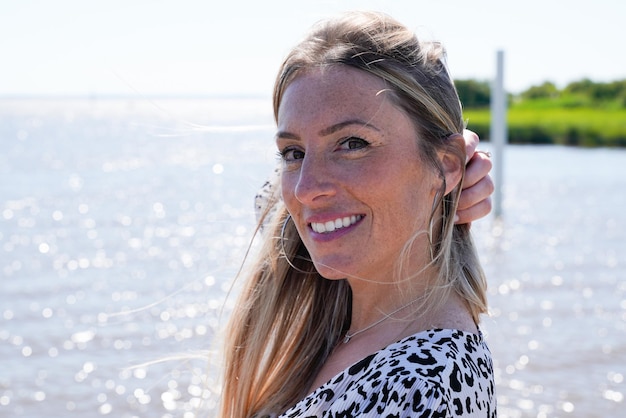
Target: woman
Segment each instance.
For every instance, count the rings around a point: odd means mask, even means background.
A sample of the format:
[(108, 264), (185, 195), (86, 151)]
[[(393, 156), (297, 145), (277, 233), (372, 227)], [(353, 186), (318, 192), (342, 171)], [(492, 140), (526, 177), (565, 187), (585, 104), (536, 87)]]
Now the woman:
[(321, 24), (286, 57), (274, 88), (274, 109), (278, 129), (276, 140), (282, 163), (279, 187), (269, 201), (260, 220), (264, 242), (233, 313), (228, 336), (222, 414), (229, 417), (270, 416), (496, 416), (491, 356), (478, 328), (479, 316), (486, 312), (486, 282), (471, 241), (468, 224), (455, 224), (465, 169), (462, 111), (454, 87), (443, 62), (443, 51), (438, 45), (421, 43), (406, 28), (383, 14), (351, 13)]

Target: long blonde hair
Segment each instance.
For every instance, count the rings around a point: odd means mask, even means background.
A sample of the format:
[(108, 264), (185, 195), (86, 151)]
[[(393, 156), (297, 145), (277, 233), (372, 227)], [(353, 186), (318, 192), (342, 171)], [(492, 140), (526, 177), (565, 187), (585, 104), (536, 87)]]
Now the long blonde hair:
[[(223, 417), (273, 416), (282, 413), (304, 396), (318, 372), (341, 337), (350, 328), (351, 292), (346, 281), (325, 280), (317, 273), (280, 197), (278, 186), (269, 200), (259, 224), (263, 231), (256, 234), (264, 241), (251, 268), (230, 321), (226, 341), (223, 395), (221, 408)], [(319, 24), (287, 57), (280, 70), (274, 89), (274, 111), (276, 117), (285, 90), (292, 81), (309, 68), (332, 65), (348, 65), (382, 78), (389, 85), (395, 104), (410, 116), (418, 132), (423, 160), (442, 173), (438, 152), (444, 151), (465, 162), (464, 148), (450, 138), (463, 131), (462, 111), (456, 91), (445, 66), (443, 49), (439, 44), (419, 42), (412, 32), (386, 15), (372, 12), (353, 12)], [(450, 292), (457, 292), (465, 301), (476, 323), (480, 314), (486, 312), (486, 282), (472, 243), (468, 225), (454, 225), (453, 220), (461, 189), (460, 182), (448, 196), (440, 193), (431, 217), (435, 231), (430, 235), (432, 259), (438, 273), (428, 297), (436, 301), (445, 299)]]

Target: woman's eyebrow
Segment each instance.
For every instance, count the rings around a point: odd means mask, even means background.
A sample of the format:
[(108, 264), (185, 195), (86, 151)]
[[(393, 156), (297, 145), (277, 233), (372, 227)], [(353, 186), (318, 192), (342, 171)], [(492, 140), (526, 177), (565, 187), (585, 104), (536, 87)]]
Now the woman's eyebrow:
[[(332, 125), (319, 131), (318, 134), (320, 136), (327, 136), (332, 134), (348, 126), (357, 125), (357, 126), (375, 130), (375, 131), (379, 131), (379, 129), (370, 123), (364, 121), (359, 119), (350, 119)], [(298, 140), (300, 139), (298, 135), (285, 131), (279, 131), (276, 135), (276, 139), (287, 139)]]
[(275, 136), (276, 140), (280, 139), (299, 140), (301, 139), (296, 135), (292, 133), (285, 131), (278, 131)]
[(355, 125), (362, 127), (379, 131), (377, 128), (369, 123), (359, 119), (348, 119), (350, 120), (343, 121), (325, 128), (317, 133), (321, 136), (327, 136), (332, 134), (348, 126)]

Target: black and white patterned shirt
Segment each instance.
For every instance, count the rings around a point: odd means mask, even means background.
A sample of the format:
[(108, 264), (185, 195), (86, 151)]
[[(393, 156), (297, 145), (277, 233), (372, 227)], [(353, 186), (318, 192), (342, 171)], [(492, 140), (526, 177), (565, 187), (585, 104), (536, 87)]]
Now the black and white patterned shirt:
[(496, 402), (492, 360), (491, 355), (482, 335), (447, 329), (435, 329), (418, 333), (394, 343), (354, 364), (317, 389), (283, 414), (281, 418), (324, 417), (334, 418), (364, 417), (496, 417)]

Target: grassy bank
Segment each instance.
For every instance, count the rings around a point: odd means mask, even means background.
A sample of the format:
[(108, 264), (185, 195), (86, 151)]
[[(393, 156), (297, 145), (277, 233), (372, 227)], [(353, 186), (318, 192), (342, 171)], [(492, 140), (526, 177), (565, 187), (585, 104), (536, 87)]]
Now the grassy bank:
[[(626, 147), (626, 108), (599, 108), (577, 107), (573, 108), (553, 107), (513, 107), (507, 110), (507, 123), (509, 143), (524, 144), (554, 144), (588, 146)], [(488, 140), (490, 125), (490, 109), (466, 109), (463, 114), (468, 123), (468, 128), (478, 133), (481, 138)]]
[[(507, 117), (509, 142), (521, 144), (552, 144), (586, 146), (626, 147), (626, 79), (607, 82), (596, 82), (586, 79), (570, 83), (561, 89), (549, 81), (533, 86), (522, 92), (515, 95), (508, 95), (509, 108)], [(469, 128), (475, 131), (483, 138), (488, 139), (490, 124), (489, 104), (491, 100), (490, 83), (486, 81), (466, 80), (454, 80), (461, 100), (465, 107), (465, 116)]]

